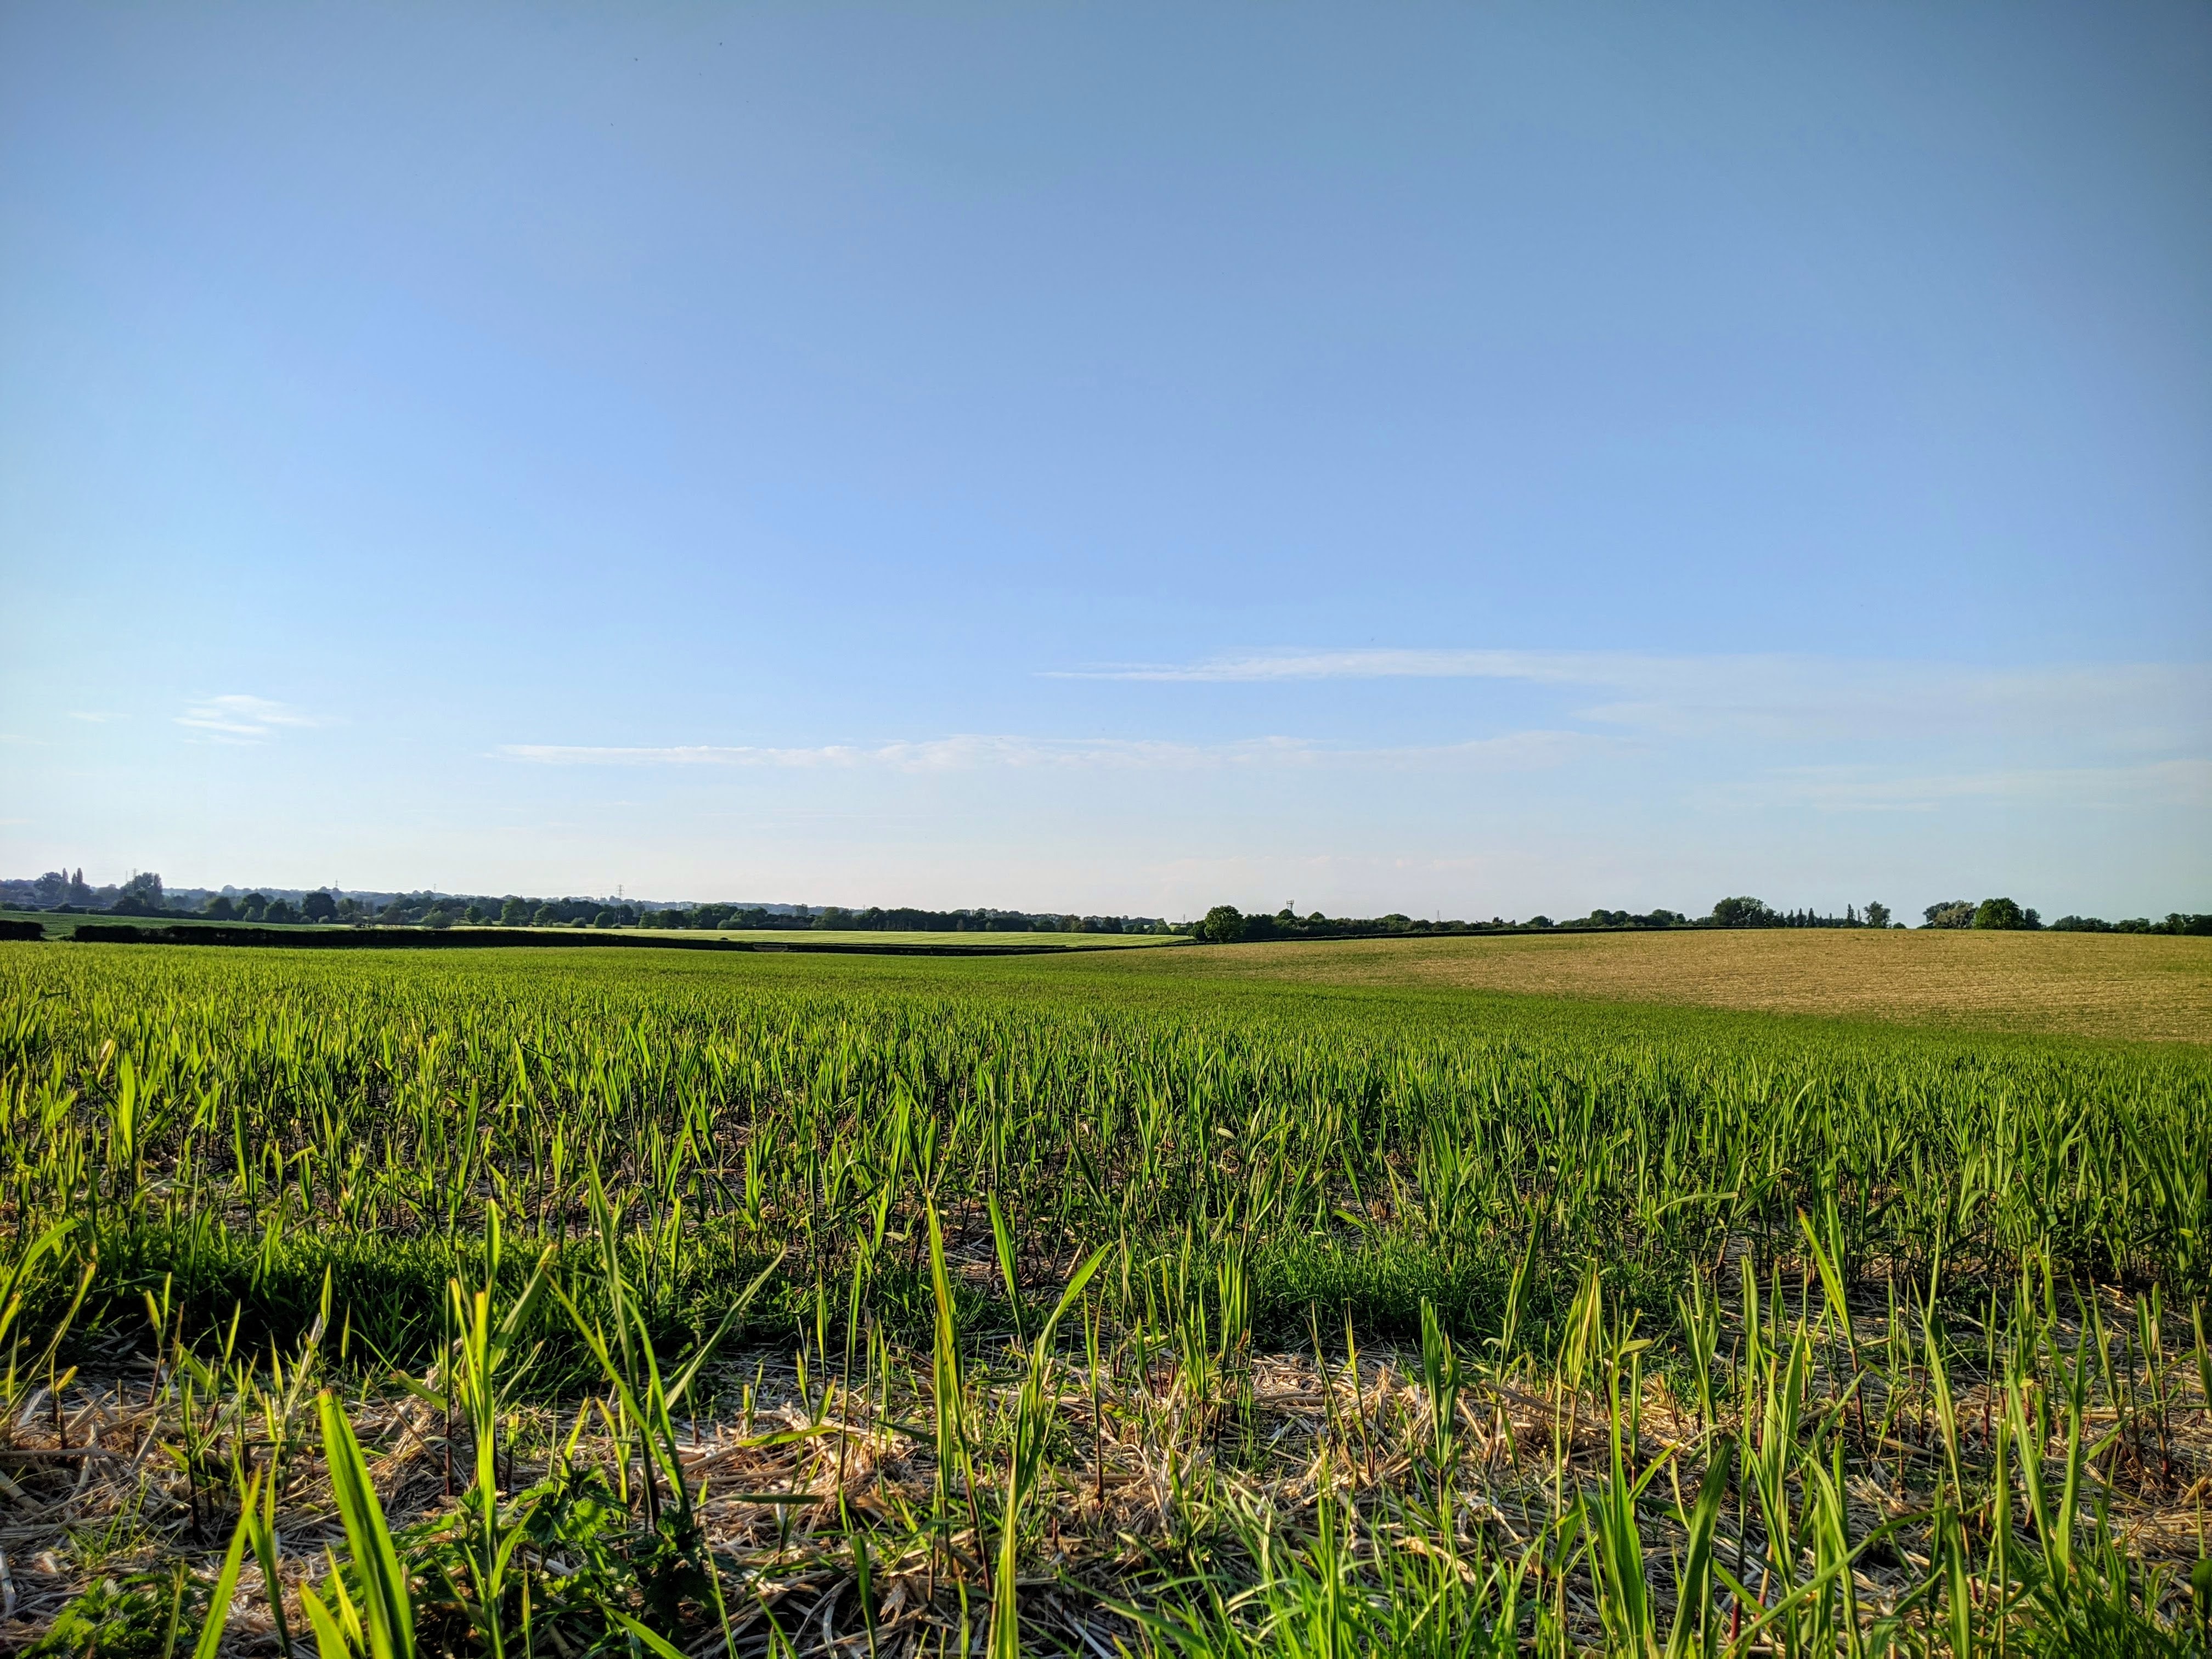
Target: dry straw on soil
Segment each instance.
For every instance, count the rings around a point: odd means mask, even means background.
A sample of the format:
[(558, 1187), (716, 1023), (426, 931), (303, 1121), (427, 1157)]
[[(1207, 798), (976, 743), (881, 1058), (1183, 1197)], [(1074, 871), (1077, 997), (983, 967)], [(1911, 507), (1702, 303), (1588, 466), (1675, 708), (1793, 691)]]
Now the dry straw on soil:
[(1212, 948), (1127, 965), (1142, 970), (1334, 985), (1453, 988), (1610, 1001), (1717, 1007), (1942, 1027), (2212, 1044), (2212, 939), (1924, 930), (1774, 929), (1314, 941)]

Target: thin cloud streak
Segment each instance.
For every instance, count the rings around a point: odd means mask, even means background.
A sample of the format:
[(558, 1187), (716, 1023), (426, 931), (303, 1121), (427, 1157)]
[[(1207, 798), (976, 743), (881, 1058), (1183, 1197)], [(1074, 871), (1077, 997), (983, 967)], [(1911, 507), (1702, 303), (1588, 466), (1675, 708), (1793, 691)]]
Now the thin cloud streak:
[(617, 746), (507, 744), (493, 751), (495, 757), (529, 763), (559, 766), (728, 767), (816, 770), (870, 768), (916, 773), (1051, 768), (1190, 771), (1233, 768), (1459, 765), (1503, 769), (1550, 766), (1624, 745), (1617, 738), (1564, 731), (1528, 731), (1448, 744), (1346, 748), (1290, 737), (1266, 737), (1212, 744), (1127, 739), (1059, 739), (1000, 735), (963, 735), (930, 740), (797, 747), (729, 745)]
[(1610, 675), (1589, 672), (1595, 664), (1661, 663), (1666, 659), (1610, 657), (1602, 653), (1374, 648), (1351, 650), (1279, 651), (1219, 657), (1189, 664), (1132, 664), (1046, 672), (1046, 678), (1208, 683), (1285, 681), (1337, 678), (1501, 678), (1589, 684), (1609, 680)]
[(279, 727), (303, 728), (314, 726), (320, 722), (283, 703), (250, 695), (228, 694), (210, 697), (191, 705), (175, 719), (176, 724), (208, 735), (201, 740), (245, 744), (264, 742)]
[(1591, 690), (1606, 695), (1571, 714), (1593, 724), (1683, 738), (1720, 730), (1775, 738), (1925, 737), (2021, 730), (2094, 736), (2106, 747), (2138, 751), (2197, 744), (2212, 735), (2212, 665), (2196, 664), (2063, 665), (1995, 670), (1927, 661), (1866, 660), (1790, 654), (1677, 656), (1614, 653), (1371, 649), (1253, 652), (1182, 664), (1126, 665), (1053, 672), (1052, 678), (1156, 683), (1256, 684), (1393, 678), (1489, 680)]

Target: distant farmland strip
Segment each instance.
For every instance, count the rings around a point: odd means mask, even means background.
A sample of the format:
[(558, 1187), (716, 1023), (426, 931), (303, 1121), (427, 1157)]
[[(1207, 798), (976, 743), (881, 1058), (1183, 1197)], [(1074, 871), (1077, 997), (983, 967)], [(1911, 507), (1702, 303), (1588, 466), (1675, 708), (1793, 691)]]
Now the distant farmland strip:
[[(204, 924), (153, 927), (82, 923), (68, 938), (81, 944), (137, 944), (325, 949), (475, 949), (511, 947), (587, 947), (714, 951), (953, 957), (1061, 954), (1086, 949), (1140, 950), (1150, 944), (1175, 945), (1182, 941), (1168, 938), (1142, 945), (1041, 943), (1012, 933), (1002, 945), (948, 933), (940, 941), (888, 938), (879, 942), (852, 939), (688, 937), (678, 934), (592, 929), (353, 927), (258, 927)], [(3, 937), (34, 937), (19, 932)]]

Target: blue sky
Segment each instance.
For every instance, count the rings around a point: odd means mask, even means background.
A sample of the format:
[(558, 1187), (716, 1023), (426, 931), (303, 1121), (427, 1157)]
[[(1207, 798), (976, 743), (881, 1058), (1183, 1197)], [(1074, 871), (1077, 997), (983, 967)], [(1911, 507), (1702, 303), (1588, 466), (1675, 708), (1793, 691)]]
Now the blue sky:
[(2050, 914), (2212, 908), (2212, 11), (2201, 7), (102, 8), (26, 4), (0, 13), (0, 868), (160, 869), (169, 880), (1007, 906), (1183, 915), (1212, 904), (1480, 915), (1707, 905), (1725, 891), (1826, 908), (2012, 894)]

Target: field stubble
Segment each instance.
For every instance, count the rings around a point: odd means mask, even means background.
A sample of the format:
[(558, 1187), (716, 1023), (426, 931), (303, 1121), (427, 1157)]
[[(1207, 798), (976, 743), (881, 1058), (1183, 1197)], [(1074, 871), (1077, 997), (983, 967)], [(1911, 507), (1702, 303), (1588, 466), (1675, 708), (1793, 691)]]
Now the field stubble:
[(1929, 930), (1693, 930), (1296, 942), (1205, 949), (1164, 969), (1194, 975), (1348, 987), (1476, 990), (1599, 1000), (1700, 1006), (1962, 1029), (2212, 1044), (2212, 938)]

